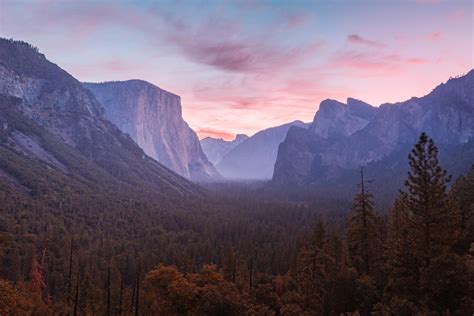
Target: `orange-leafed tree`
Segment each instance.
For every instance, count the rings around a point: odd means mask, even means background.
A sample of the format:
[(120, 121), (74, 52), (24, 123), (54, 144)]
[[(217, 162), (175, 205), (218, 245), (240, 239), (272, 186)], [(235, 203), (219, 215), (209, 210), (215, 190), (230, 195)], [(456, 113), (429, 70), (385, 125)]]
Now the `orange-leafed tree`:
[(33, 256), (31, 268), (30, 273), (30, 280), (28, 286), (28, 288), (32, 294), (33, 294), (35, 299), (40, 300), (42, 299), (43, 290), (46, 286), (41, 266), (39, 264), (36, 258), (36, 256)]
[(0, 278), (0, 315), (28, 315), (32, 314), (34, 307), (33, 301), (31, 299), (28, 294), (15, 287), (10, 283), (5, 280)]

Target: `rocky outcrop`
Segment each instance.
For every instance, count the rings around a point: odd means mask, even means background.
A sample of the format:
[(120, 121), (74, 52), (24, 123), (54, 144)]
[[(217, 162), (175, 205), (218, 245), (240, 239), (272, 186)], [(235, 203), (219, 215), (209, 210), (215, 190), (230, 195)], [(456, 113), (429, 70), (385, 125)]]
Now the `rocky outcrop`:
[(325, 138), (343, 136), (350, 136), (355, 132), (364, 128), (374, 116), (377, 110), (377, 108), (356, 99), (349, 98), (346, 104), (333, 100), (326, 100), (321, 103), (319, 109), (314, 118), (313, 122), (309, 128), (311, 132), (320, 137)]
[(106, 117), (124, 132), (131, 136), (144, 151), (148, 155), (180, 175), (195, 181), (209, 181), (221, 178), (203, 152), (196, 133), (189, 127), (182, 117), (181, 102), (180, 97), (147, 82), (139, 80), (130, 80), (121, 82), (91, 83), (84, 83), (84, 86), (92, 92), (104, 108)]
[(0, 119), (3, 129), (3, 136), (0, 144), (3, 149), (41, 161), (75, 179), (87, 180), (91, 183), (103, 182), (135, 188), (145, 187), (158, 193), (176, 196), (200, 191), (197, 187), (185, 179), (177, 175), (144, 154), (131, 138), (122, 132), (104, 117), (102, 107), (91, 92), (83, 87), (81, 83), (59, 67), (49, 61), (32, 46), (23, 42), (0, 39), (0, 78), (1, 112)]
[(207, 137), (200, 141), (202, 148), (209, 161), (215, 165), (217, 165), (227, 153), (248, 138), (248, 136), (244, 134), (237, 134), (235, 138), (231, 141), (227, 141), (221, 138), (217, 138)]
[[(377, 163), (380, 173), (384, 173), (382, 166), (389, 161), (396, 161), (395, 157), (406, 157), (407, 151), (417, 140), (422, 131), (426, 133), (442, 148), (448, 151), (468, 154), (470, 150), (455, 150), (466, 144), (471, 144), (474, 137), (474, 69), (464, 76), (451, 79), (435, 88), (430, 94), (420, 98), (413, 98), (407, 101), (394, 104), (383, 104), (378, 108), (374, 108), (360, 101), (349, 99), (347, 105), (331, 100), (323, 101), (309, 130), (291, 129), (284, 142), (280, 145), (273, 178), (275, 184), (306, 184), (337, 179), (348, 170), (355, 170), (361, 166)], [(452, 157), (451, 159), (465, 162), (469, 157)], [(460, 169), (446, 157), (445, 163), (453, 165), (454, 170)], [(474, 162), (474, 157), (470, 157), (471, 162)], [(391, 173), (396, 174), (396, 167)]]
[(254, 180), (266, 180), (272, 178), (273, 168), (277, 157), (278, 147), (280, 143), (284, 140), (288, 131), (292, 126), (301, 127), (308, 127), (308, 125), (300, 121), (293, 122), (261, 131), (250, 137), (234, 148), (227, 153), (216, 167), (219, 172), (227, 179)]

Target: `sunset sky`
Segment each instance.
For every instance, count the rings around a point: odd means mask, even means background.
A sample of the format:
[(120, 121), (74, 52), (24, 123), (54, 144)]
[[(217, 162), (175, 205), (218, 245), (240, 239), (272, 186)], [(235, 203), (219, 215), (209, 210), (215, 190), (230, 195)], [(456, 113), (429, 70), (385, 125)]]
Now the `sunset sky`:
[(425, 94), (450, 77), (464, 74), (474, 67), (474, 0), (324, 1), (122, 1), (36, 1), (0, 0), (0, 36), (26, 41), (38, 47), (48, 58), (82, 81), (99, 81), (144, 79), (181, 96), (184, 118), (201, 137), (208, 136), (231, 138), (237, 133), (253, 134), (258, 130), (296, 120), (311, 121), (321, 100), (329, 98), (345, 101), (347, 97), (357, 98), (377, 106), (384, 102), (394, 102)]

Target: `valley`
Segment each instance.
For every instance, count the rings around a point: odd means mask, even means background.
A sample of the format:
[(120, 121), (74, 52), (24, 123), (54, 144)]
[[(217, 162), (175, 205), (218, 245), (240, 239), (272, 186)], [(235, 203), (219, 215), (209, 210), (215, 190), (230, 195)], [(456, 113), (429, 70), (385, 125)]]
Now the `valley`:
[[(306, 113), (296, 105), (285, 106), (295, 111), (285, 114), (280, 105), (288, 101), (288, 89), (279, 86), (272, 98), (242, 97), (226, 109), (224, 100), (235, 98), (232, 79), (219, 80), (217, 87), (226, 93), (223, 99), (208, 86), (212, 73), (203, 73), (191, 93), (184, 88), (186, 98), (206, 95), (203, 102), (186, 107), (187, 99), (150, 81), (122, 77), (136, 71), (114, 61), (106, 67), (120, 79), (93, 82), (66, 70), (30, 42), (0, 38), (0, 315), (397, 315), (469, 315), (474, 309), (474, 72), (472, 68), (457, 77), (446, 78), (425, 95), (394, 103), (370, 104), (355, 98), (327, 98), (314, 105), (314, 120), (294, 119), (294, 113)], [(169, 36), (180, 43), (188, 60), (180, 64), (170, 57), (163, 69), (170, 65), (189, 72), (189, 60), (217, 67), (227, 75), (237, 69), (243, 73), (237, 83), (243, 87), (265, 77), (265, 94), (272, 83), (268, 64), (282, 64), (291, 58), (267, 58), (269, 47), (261, 55), (249, 56), (247, 47), (232, 45), (228, 49), (208, 38), (204, 49), (177, 31), (179, 36)], [(244, 134), (205, 127), (193, 129), (191, 123), (201, 120), (212, 102), (216, 111), (255, 111), (255, 117), (207, 118), (206, 123), (222, 127), (240, 120), (256, 132)], [(273, 101), (279, 118), (262, 122), (256, 103)], [(350, 34), (347, 43), (384, 51), (385, 45)], [(166, 20), (166, 27), (189, 30), (170, 16)], [(419, 64), (422, 60), (389, 55), (398, 62)], [(308, 102), (299, 83), (297, 102)], [(142, 32), (148, 24), (139, 19), (133, 19)], [(304, 49), (289, 52), (304, 60)], [(121, 56), (127, 49), (106, 56)], [(111, 10), (104, 17), (122, 12)], [(106, 23), (97, 18), (96, 26)]]

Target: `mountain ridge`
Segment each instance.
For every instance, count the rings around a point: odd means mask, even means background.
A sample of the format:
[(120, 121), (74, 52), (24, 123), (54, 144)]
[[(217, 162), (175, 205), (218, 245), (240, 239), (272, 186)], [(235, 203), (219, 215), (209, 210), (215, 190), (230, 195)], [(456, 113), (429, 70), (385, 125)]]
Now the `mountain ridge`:
[(274, 164), (277, 156), (278, 146), (284, 139), (290, 126), (303, 126), (307, 127), (309, 125), (298, 120), (295, 121), (266, 129), (258, 132), (245, 140), (227, 153), (216, 167), (219, 172), (227, 179), (240, 180), (268, 180), (272, 178)]
[(182, 118), (181, 98), (177, 95), (162, 89), (144, 80), (132, 80), (97, 83), (83, 83), (83, 86), (90, 90), (99, 101), (104, 109), (106, 118), (116, 125), (124, 132), (130, 135), (135, 142), (150, 156), (170, 169), (183, 176), (194, 181), (209, 181), (220, 179), (220, 176), (204, 154), (196, 134)]
[[(284, 185), (293, 184), (304, 185), (338, 178), (348, 170), (355, 170), (362, 166), (382, 161), (395, 152), (406, 152), (406, 148), (412, 146), (421, 132), (426, 132), (438, 145), (441, 149), (461, 146), (470, 142), (474, 135), (474, 70), (470, 70), (466, 75), (456, 78), (452, 78), (436, 87), (427, 95), (392, 104), (386, 103), (375, 109), (372, 119), (362, 128), (350, 133), (337, 133), (333, 134), (315, 133), (309, 130), (290, 129), (284, 142), (280, 145), (273, 180), (273, 184)], [(312, 124), (313, 130), (318, 127), (319, 117), (324, 111), (318, 110)]]
[[(24, 42), (0, 39), (0, 95), (2, 95), (2, 124), (4, 133), (1, 144), (3, 150), (18, 157), (22, 156), (40, 161), (48, 168), (56, 169), (66, 176), (81, 179), (81, 183), (87, 179), (91, 179), (96, 182), (127, 186), (134, 190), (140, 188), (159, 193), (167, 194), (171, 197), (201, 195), (202, 191), (191, 183), (145, 155), (132, 139), (104, 118), (102, 108), (91, 92), (82, 87), (81, 83), (57, 65), (50, 62), (31, 45)], [(2, 169), (3, 173), (15, 178), (26, 177), (14, 162), (6, 162), (7, 169)], [(59, 165), (49, 165), (40, 158), (49, 157), (52, 162), (56, 159), (69, 169), (61, 171)]]
[(231, 141), (227, 141), (221, 138), (217, 138), (207, 137), (200, 140), (201, 146), (204, 152), (210, 161), (214, 166), (217, 165), (228, 152), (237, 146), (242, 142), (249, 138), (249, 136), (242, 134), (236, 134), (235, 138)]

